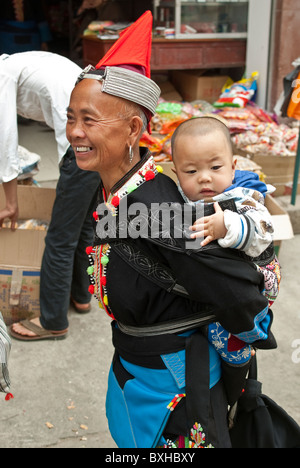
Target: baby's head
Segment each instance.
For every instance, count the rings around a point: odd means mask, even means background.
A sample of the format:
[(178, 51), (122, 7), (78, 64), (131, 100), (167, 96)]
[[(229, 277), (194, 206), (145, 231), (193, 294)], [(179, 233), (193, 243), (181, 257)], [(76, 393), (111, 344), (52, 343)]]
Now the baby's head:
[(208, 200), (224, 191), (231, 186), (235, 175), (235, 163), (233, 159), (232, 147), (229, 130), (225, 124), (215, 117), (200, 117), (183, 122), (175, 131), (172, 138), (172, 155), (176, 173), (181, 187), (186, 196), (192, 201), (197, 201), (201, 199)]

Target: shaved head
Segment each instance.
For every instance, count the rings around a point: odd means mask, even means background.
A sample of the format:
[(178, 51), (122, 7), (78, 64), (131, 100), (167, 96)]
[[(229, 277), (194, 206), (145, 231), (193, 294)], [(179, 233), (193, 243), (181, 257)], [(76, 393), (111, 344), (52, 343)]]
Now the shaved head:
[(172, 153), (173, 161), (175, 156), (176, 150), (176, 142), (177, 138), (184, 136), (185, 137), (206, 136), (212, 133), (217, 132), (221, 132), (225, 137), (231, 150), (232, 150), (232, 144), (229, 130), (226, 124), (222, 120), (217, 117), (205, 116), (207, 117), (199, 117), (190, 119), (184, 122), (178, 126), (173, 135), (171, 141)]

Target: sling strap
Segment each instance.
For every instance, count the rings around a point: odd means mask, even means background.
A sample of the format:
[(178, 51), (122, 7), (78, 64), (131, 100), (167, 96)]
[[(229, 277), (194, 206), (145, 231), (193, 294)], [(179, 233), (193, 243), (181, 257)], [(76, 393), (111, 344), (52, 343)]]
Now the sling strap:
[(112, 248), (120, 257), (140, 274), (147, 279), (151, 281), (168, 292), (173, 292), (185, 296), (189, 296), (189, 295), (185, 288), (177, 283), (177, 280), (170, 269), (159, 262), (148, 254), (145, 254), (141, 249), (137, 249), (130, 241), (121, 240), (117, 240), (110, 244)]
[(139, 337), (148, 337), (160, 335), (172, 334), (176, 334), (185, 332), (200, 327), (204, 326), (217, 321), (216, 316), (212, 313), (205, 312), (201, 312), (185, 318), (149, 326), (144, 326), (136, 327), (125, 325), (118, 321), (118, 325), (120, 330), (124, 333), (131, 336)]

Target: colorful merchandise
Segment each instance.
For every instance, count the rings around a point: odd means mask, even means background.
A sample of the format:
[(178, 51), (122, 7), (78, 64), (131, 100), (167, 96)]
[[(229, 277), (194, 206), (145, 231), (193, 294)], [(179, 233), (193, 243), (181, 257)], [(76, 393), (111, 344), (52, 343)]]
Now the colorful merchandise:
[(213, 105), (218, 108), (229, 107), (233, 107), (244, 108), (246, 104), (250, 101), (255, 100), (257, 90), (257, 86), (258, 72), (254, 72), (249, 79), (243, 79), (233, 84), (225, 89), (218, 100)]
[(249, 152), (251, 154), (255, 154), (259, 153), (263, 154), (287, 156), (294, 156), (297, 150), (299, 134), (299, 130), (296, 128), (291, 128), (284, 124), (278, 125), (275, 123), (260, 123), (254, 131), (250, 130), (243, 133), (240, 133), (232, 136), (232, 141), (237, 148), (245, 152)]

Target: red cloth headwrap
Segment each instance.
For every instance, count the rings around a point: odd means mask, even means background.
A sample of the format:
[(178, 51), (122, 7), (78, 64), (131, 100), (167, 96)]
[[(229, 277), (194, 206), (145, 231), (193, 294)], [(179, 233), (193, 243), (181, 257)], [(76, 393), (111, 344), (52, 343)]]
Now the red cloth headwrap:
[(107, 66), (118, 66), (134, 71), (150, 78), (151, 71), (150, 67), (152, 38), (152, 31), (153, 19), (151, 11), (146, 11), (138, 20), (121, 33), (120, 37), (96, 66), (96, 69), (104, 68)]

